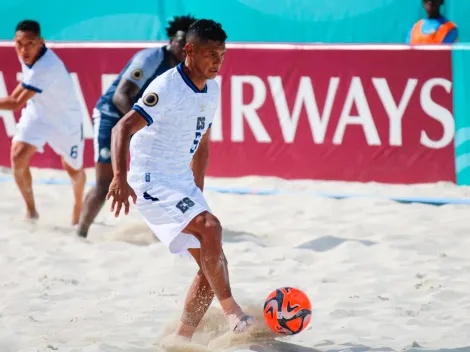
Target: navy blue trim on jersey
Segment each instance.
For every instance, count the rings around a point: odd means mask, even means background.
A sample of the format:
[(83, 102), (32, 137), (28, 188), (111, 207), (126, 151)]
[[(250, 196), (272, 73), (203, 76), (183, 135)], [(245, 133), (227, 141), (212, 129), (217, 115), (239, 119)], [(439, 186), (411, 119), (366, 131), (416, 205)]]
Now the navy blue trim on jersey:
[(210, 123), (208, 127), (208, 129), (210, 129), (212, 125), (212, 123)]
[(43, 46), (39, 56), (38, 57), (32, 65), (28, 65), (24, 64), (29, 68), (32, 68), (35, 63), (46, 53), (48, 49), (47, 48), (44, 44)]
[(205, 86), (203, 90), (201, 91), (191, 80), (184, 72), (183, 69), (183, 62), (177, 66), (178, 73), (179, 72), (183, 79), (186, 84), (196, 93), (207, 93), (207, 83)]
[(132, 110), (134, 110), (138, 112), (147, 122), (147, 124), (148, 126), (152, 124), (153, 122), (153, 120), (151, 116), (141, 107), (137, 105), (134, 105), (132, 108)]
[(33, 91), (37, 93), (42, 93), (42, 90), (33, 86), (27, 84), (23, 82), (21, 83), (23, 87), (29, 90)]

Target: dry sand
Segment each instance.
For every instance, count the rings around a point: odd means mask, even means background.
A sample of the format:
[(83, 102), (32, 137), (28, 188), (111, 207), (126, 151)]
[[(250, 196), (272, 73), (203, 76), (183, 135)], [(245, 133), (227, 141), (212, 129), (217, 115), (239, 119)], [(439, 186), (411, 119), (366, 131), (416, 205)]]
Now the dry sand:
[[(311, 196), (308, 190), (402, 196), (470, 197), (469, 189), (446, 183), (414, 186), (304, 181), (286, 181), (274, 178), (247, 177), (238, 179), (207, 179), (206, 185), (302, 190), (306, 192), (270, 196), (223, 194), (206, 190), (207, 200), (224, 227), (224, 239), (234, 295), (241, 304), (258, 315), (267, 294), (277, 287), (292, 286), (302, 289), (310, 297), (313, 308), (312, 320), (306, 331), (282, 341), (289, 343), (272, 348), (279, 351), (399, 351), (420, 346), (426, 350), (450, 349), (463, 352), (470, 343), (469, 249), (470, 245), (469, 205), (436, 206), (417, 204), (403, 204), (387, 200), (367, 198), (337, 200)], [(180, 314), (186, 291), (196, 271), (196, 265), (189, 259), (170, 254), (151, 234), (134, 208), (127, 217), (114, 219), (107, 203), (92, 227), (87, 241), (79, 240), (70, 224), (72, 194), (70, 185), (35, 184), (34, 189), (41, 219), (34, 224), (23, 221), (24, 207), (14, 182), (0, 182), (0, 352), (37, 351), (215, 351), (256, 340), (258, 332), (235, 340), (228, 334), (216, 301), (192, 346), (164, 345)], [(34, 179), (66, 179), (64, 172), (34, 169)], [(93, 172), (88, 169), (89, 180), (93, 181)], [(0, 176), (9, 176), (7, 169)]]

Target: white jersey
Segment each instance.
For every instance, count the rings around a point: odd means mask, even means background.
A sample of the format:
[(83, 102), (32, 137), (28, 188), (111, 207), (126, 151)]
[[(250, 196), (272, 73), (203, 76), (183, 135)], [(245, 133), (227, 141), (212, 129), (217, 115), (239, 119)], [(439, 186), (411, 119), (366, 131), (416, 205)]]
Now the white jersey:
[(44, 47), (39, 59), (31, 66), (27, 65), (20, 60), (22, 68), (23, 77), (22, 86), (37, 93), (33, 98), (28, 100), (26, 107), (22, 111), (22, 118), (29, 120), (39, 120), (48, 125), (52, 125), (56, 131), (67, 133), (76, 133), (80, 131), (83, 118), (80, 109), (80, 104), (77, 98), (75, 88), (72, 79), (63, 62), (52, 50)]
[(128, 180), (133, 188), (138, 189), (156, 181), (165, 184), (182, 184), (193, 185), (194, 179), (190, 164), (202, 138), (211, 125), (217, 109), (220, 97), (220, 89), (214, 80), (207, 81), (206, 87), (201, 91), (195, 86), (184, 72), (181, 64), (176, 67), (164, 73), (151, 82), (133, 108), (147, 120), (148, 125), (133, 135), (130, 145), (131, 162)]

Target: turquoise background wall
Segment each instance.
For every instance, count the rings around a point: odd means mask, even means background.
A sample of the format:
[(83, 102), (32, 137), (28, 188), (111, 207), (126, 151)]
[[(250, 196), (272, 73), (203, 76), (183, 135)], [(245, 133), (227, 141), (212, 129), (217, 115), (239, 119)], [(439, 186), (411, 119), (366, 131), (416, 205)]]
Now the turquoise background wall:
[[(424, 15), (421, 0), (152, 0), (78, 0), (74, 1), (52, 0), (1, 0), (0, 5), (0, 40), (11, 40), (16, 23), (28, 17), (40, 21), (45, 39), (57, 41), (138, 41), (167, 40), (164, 29), (167, 20), (172, 16), (191, 13), (198, 17), (209, 17), (221, 22), (229, 34), (229, 40), (237, 42), (315, 42), (338, 43), (403, 43), (412, 25)], [(470, 25), (468, 18), (470, 11), (470, 0), (447, 0), (443, 13), (459, 25), (461, 41), (467, 41), (470, 36)]]

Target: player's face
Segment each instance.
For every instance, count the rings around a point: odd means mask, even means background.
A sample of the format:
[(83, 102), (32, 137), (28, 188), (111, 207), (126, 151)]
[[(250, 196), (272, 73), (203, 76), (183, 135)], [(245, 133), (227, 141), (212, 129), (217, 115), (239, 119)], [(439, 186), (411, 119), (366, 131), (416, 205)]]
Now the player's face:
[(171, 51), (175, 57), (178, 62), (181, 62), (185, 60), (186, 52), (185, 54), (184, 48), (186, 43), (185, 40), (185, 32), (183, 31), (178, 31), (171, 41)]
[(438, 13), (440, 8), (442, 4), (442, 0), (423, 0), (424, 7), (428, 15), (433, 15)]
[(28, 31), (17, 31), (15, 37), (15, 46), (17, 54), (22, 60), (26, 65), (32, 65), (40, 54), (44, 43), (44, 40), (39, 36), (32, 32)]
[(194, 63), (198, 70), (208, 79), (214, 79), (219, 72), (223, 62), (226, 50), (225, 44), (224, 42), (214, 41), (209, 40), (208, 42), (199, 43), (195, 49), (194, 54)]

